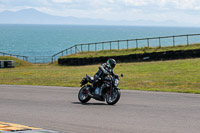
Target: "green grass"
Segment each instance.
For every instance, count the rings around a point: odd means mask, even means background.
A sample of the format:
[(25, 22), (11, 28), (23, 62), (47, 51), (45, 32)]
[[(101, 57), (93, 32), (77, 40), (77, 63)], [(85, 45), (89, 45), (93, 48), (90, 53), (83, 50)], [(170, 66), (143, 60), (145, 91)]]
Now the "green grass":
[(100, 51), (94, 52), (96, 51), (88, 52), (83, 52), (76, 54), (75, 54), (64, 56), (59, 57), (62, 59), (63, 58), (88, 58), (97, 57), (114, 56), (124, 55), (135, 54), (146, 53), (159, 52), (170, 51), (183, 50), (200, 49), (200, 45), (199, 43), (197, 44), (193, 44), (186, 46), (188, 45), (180, 45), (173, 47), (174, 46), (164, 47), (158, 47), (152, 48), (154, 47), (147, 48), (149, 47), (141, 48), (128, 49), (116, 50), (110, 50)]
[[(182, 92), (187, 93), (200, 93), (200, 58), (195, 59), (178, 60), (168, 61), (149, 62), (137, 63), (118, 63), (115, 69), (115, 73), (119, 74), (123, 73), (125, 76), (121, 79), (119, 87), (123, 89), (147, 90), (158, 91)], [(65, 86), (78, 87), (81, 80), (87, 73), (92, 76), (97, 72), (99, 65), (81, 66), (61, 66), (54, 64), (52, 65), (34, 65), (23, 67), (18, 67), (10, 69), (0, 69), (0, 84), (25, 85), (34, 85), (57, 86)]]
[(4, 56), (0, 56), (0, 60), (14, 60), (15, 66), (16, 67), (20, 67), (31, 66), (32, 64), (28, 62), (24, 61), (20, 59), (14, 58), (16, 57)]

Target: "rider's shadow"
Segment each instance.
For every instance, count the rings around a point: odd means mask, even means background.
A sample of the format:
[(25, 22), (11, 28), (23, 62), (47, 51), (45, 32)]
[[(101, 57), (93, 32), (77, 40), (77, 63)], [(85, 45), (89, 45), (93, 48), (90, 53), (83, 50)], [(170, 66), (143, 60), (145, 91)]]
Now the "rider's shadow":
[(107, 106), (109, 104), (103, 103), (86, 103), (74, 102), (70, 102), (73, 104), (85, 105), (89, 106), (96, 105), (102, 105)]

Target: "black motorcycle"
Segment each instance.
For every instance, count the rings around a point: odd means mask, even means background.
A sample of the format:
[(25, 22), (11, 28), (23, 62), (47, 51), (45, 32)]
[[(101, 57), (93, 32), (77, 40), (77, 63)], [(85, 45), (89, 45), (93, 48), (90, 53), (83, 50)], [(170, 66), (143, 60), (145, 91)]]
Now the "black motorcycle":
[[(86, 75), (86, 77), (84, 77), (80, 83), (82, 88), (80, 90), (78, 94), (78, 98), (81, 103), (86, 103), (92, 98), (99, 101), (105, 101), (106, 99), (107, 104), (112, 105), (116, 104), (120, 98), (121, 92), (120, 94), (120, 89), (118, 87), (119, 80), (119, 76), (118, 75), (114, 75), (114, 76), (109, 75), (102, 80), (100, 79), (95, 87), (93, 87), (94, 78), (89, 76), (90, 75)], [(104, 85), (104, 87), (100, 95), (100, 86), (101, 86)], [(121, 77), (123, 77), (123, 74), (121, 74)]]

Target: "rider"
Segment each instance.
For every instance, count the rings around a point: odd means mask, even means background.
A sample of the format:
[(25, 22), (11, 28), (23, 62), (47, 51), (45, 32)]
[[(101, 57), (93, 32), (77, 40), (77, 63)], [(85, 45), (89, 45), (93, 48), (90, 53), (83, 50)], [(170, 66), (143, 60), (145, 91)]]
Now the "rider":
[[(110, 58), (111, 59), (108, 59), (106, 63), (104, 63), (100, 66), (98, 71), (97, 72), (94, 76), (93, 88), (96, 88), (97, 83), (101, 80), (104, 80), (105, 77), (110, 74), (110, 75), (114, 76), (115, 75), (113, 71), (114, 68), (116, 64), (116, 61), (114, 59)], [(99, 89), (99, 96), (101, 96), (102, 91), (105, 87), (103, 83)]]

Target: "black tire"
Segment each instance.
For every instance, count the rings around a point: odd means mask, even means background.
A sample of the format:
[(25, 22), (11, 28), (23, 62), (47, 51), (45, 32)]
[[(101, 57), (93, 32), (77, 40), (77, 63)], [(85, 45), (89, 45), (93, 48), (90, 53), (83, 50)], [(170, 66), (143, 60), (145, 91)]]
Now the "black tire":
[(79, 101), (82, 103), (87, 103), (91, 98), (88, 94), (84, 94), (83, 90), (84, 92), (84, 88), (85, 90), (87, 86), (82, 87), (79, 91), (78, 96)]
[[(114, 92), (112, 96), (112, 100), (110, 97), (110, 92), (108, 92), (106, 96), (106, 100), (107, 104), (112, 105), (116, 104), (119, 100), (120, 98), (121, 93), (120, 90), (116, 89), (114, 89)], [(114, 99), (114, 100), (113, 101), (113, 99)]]

